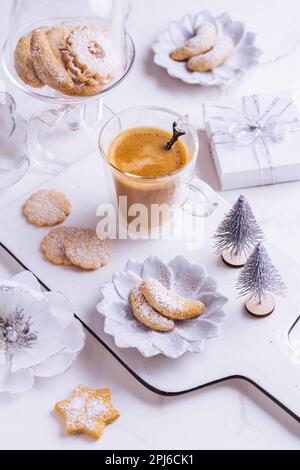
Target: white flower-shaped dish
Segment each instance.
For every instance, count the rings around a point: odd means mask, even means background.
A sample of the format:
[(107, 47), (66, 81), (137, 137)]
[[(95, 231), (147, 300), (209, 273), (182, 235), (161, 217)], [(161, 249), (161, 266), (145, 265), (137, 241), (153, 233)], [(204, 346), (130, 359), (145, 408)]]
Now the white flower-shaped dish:
[[(207, 274), (204, 266), (192, 264), (183, 257), (177, 257), (167, 264), (156, 257), (149, 257), (143, 262), (132, 260), (128, 262), (124, 272), (114, 274), (112, 282), (107, 284), (101, 289), (102, 299), (97, 306), (97, 311), (106, 318), (104, 329), (105, 333), (114, 337), (115, 343), (119, 348), (135, 348), (145, 357), (149, 358), (161, 354), (173, 359), (179, 358), (187, 352), (199, 353), (203, 350), (206, 339), (219, 337), (220, 333), (220, 323), (225, 317), (223, 307), (227, 302), (227, 298), (217, 292), (217, 282)], [(165, 286), (183, 297), (199, 299), (206, 305), (205, 313), (197, 319), (183, 322), (177, 322), (174, 331), (167, 333), (155, 332), (138, 322), (133, 315), (129, 301), (129, 295), (132, 289), (143, 280), (148, 278), (154, 278), (160, 280)]]
[[(208, 11), (203, 11), (196, 15), (188, 15), (184, 17), (179, 21), (170, 23), (168, 28), (165, 32), (161, 33), (153, 48), (155, 54), (154, 59), (155, 63), (167, 70), (170, 76), (180, 79), (184, 82), (192, 85), (213, 86), (221, 86), (228, 85), (245, 74), (252, 67), (258, 64), (258, 60), (262, 53), (262, 51), (254, 45), (256, 37), (255, 33), (247, 32), (244, 23), (232, 21), (228, 14), (224, 13), (216, 17), (211, 16)], [(185, 62), (176, 62), (170, 58), (170, 53), (176, 48), (182, 45), (194, 36), (197, 29), (204, 21), (208, 21), (212, 23), (216, 26), (219, 36), (227, 35), (233, 38), (235, 45), (235, 53), (222, 65), (209, 72), (192, 72), (187, 69)]]
[[(79, 321), (75, 319), (73, 306), (62, 294), (53, 292), (47, 293), (41, 292), (40, 286), (36, 278), (30, 272), (24, 272), (7, 281), (0, 281), (0, 392), (23, 393), (33, 388), (35, 377), (49, 378), (62, 373), (70, 367), (85, 344), (85, 334)], [(24, 339), (31, 337), (35, 338), (24, 347)], [(20, 345), (23, 340), (23, 346)]]

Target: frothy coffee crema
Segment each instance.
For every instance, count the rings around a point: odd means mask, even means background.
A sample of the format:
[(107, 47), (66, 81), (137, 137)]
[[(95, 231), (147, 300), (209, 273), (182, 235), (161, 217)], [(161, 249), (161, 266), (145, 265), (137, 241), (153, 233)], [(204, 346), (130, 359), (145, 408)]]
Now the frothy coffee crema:
[(171, 150), (166, 150), (166, 144), (172, 137), (171, 133), (160, 128), (143, 127), (133, 128), (123, 132), (117, 136), (111, 145), (109, 151), (109, 162), (121, 172), (147, 178), (153, 178), (166, 176), (170, 175), (186, 166), (190, 160), (189, 152), (184, 142), (178, 140)]

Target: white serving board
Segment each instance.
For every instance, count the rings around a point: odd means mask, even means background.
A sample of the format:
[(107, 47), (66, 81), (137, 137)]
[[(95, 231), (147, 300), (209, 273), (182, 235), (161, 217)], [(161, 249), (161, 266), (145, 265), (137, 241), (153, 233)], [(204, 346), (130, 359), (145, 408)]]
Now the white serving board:
[[(50, 289), (61, 291), (75, 303), (76, 314), (91, 331), (139, 381), (157, 393), (178, 395), (217, 382), (234, 377), (240, 377), (252, 382), (300, 421), (300, 364), (296, 360), (288, 338), (290, 330), (300, 316), (300, 272), (298, 266), (278, 249), (267, 244), (270, 253), (288, 286), (288, 298), (278, 299), (275, 313), (267, 319), (257, 320), (245, 314), (243, 299), (238, 299), (234, 285), (239, 271), (226, 267), (213, 253), (211, 237), (229, 207), (222, 199), (219, 207), (212, 217), (205, 219), (205, 243), (202, 249), (194, 251), (187, 250), (185, 241), (112, 241), (112, 260), (108, 266), (98, 272), (83, 272), (74, 268), (56, 267), (45, 260), (40, 250), (40, 242), (49, 229), (39, 229), (29, 224), (22, 215), (22, 208), (26, 196), (0, 211), (0, 239), (3, 245)], [(114, 272), (123, 270), (129, 257), (143, 260), (150, 255), (157, 255), (167, 262), (180, 253), (195, 263), (206, 264), (207, 272), (218, 280), (220, 292), (230, 299), (225, 309), (228, 317), (221, 326), (221, 337), (207, 341), (204, 352), (197, 354), (187, 354), (176, 361), (159, 356), (149, 359), (144, 358), (135, 350), (121, 350), (116, 347), (112, 339), (103, 332), (103, 320), (94, 308), (100, 299), (99, 287), (111, 279)], [(63, 190), (73, 202), (73, 212), (67, 221), (68, 225), (95, 228), (97, 223), (96, 210), (99, 204), (110, 201), (99, 156), (93, 155), (80, 162), (52, 180), (44, 188)]]

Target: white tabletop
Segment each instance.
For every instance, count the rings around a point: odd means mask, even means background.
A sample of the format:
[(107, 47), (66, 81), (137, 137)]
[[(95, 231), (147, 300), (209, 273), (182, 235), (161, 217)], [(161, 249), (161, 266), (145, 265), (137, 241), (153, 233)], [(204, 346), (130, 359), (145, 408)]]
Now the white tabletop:
[[(252, 386), (238, 380), (205, 389), (179, 398), (164, 398), (155, 395), (141, 385), (94, 339), (88, 335), (86, 348), (72, 368), (62, 376), (46, 380), (38, 380), (32, 391), (20, 397), (0, 396), (1, 427), (0, 434), (0, 449), (215, 449), (299, 449), (300, 425)], [(192, 121), (199, 129), (202, 125), (201, 101), (215, 101), (224, 94), (233, 96), (282, 90), (299, 84), (300, 36), (299, 28), (300, 8), (298, 0), (236, 2), (232, 0), (203, 0), (200, 6), (218, 14), (226, 10), (235, 18), (246, 22), (250, 30), (257, 32), (259, 44), (265, 51), (263, 62), (240, 83), (222, 91), (216, 88), (206, 89), (189, 86), (169, 77), (165, 72), (153, 64), (152, 44), (169, 21), (199, 10), (199, 2), (195, 0), (151, 0), (132, 0), (132, 13), (128, 25), (137, 46), (137, 58), (133, 71), (126, 81), (107, 98), (107, 103), (115, 110), (138, 104), (157, 104), (190, 114)], [(53, 406), (80, 383), (96, 388), (108, 387), (112, 390), (114, 403), (123, 414), (118, 421), (107, 428), (101, 441), (93, 442), (82, 437), (64, 437), (62, 424), (53, 412)], [(299, 237), (300, 225), (300, 209), (299, 202), (300, 181), (271, 187), (253, 188), (242, 191), (248, 197), (267, 236), (300, 263)], [(38, 185), (46, 177), (30, 171), (21, 183), (8, 191), (0, 192), (0, 208)], [(207, 144), (203, 143), (199, 174), (219, 191), (217, 176), (208, 151)], [(16, 98), (20, 111), (27, 118), (37, 104), (7, 83), (7, 88)], [(0, 251), (0, 277), (9, 277), (21, 269), (6, 253)], [(0, 46), (5, 38), (11, 0), (2, 3), (0, 22)], [(227, 201), (233, 202), (241, 191), (229, 191), (222, 194)], [(0, 68), (0, 80), (5, 77)]]

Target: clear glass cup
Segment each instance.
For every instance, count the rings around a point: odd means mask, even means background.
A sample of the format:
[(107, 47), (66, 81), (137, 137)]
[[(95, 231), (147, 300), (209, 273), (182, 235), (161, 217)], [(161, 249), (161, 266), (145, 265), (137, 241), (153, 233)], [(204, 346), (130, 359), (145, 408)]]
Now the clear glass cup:
[(187, 125), (186, 134), (182, 139), (188, 150), (190, 158), (188, 164), (171, 175), (153, 178), (147, 178), (122, 172), (109, 161), (109, 151), (112, 141), (121, 133), (134, 127), (152, 127), (161, 128), (171, 132), (174, 121), (178, 121), (182, 116), (175, 112), (159, 107), (141, 106), (125, 110), (116, 115), (103, 127), (99, 139), (99, 145), (102, 158), (113, 182), (114, 193), (117, 204), (123, 196), (127, 199), (127, 207), (129, 208), (137, 204), (145, 206), (150, 216), (153, 205), (181, 206), (182, 210), (198, 217), (207, 217), (211, 215), (219, 204), (218, 196), (210, 186), (195, 176), (194, 172), (199, 150), (199, 141), (197, 133), (191, 124)]
[[(131, 69), (135, 58), (135, 49), (133, 41), (126, 29), (126, 23), (129, 11), (129, 0), (123, 0), (14, 0), (12, 4), (9, 33), (2, 55), (2, 64), (7, 76), (14, 85), (25, 93), (38, 100), (51, 105), (47, 110), (43, 104), (42, 110), (34, 114), (29, 122), (28, 131), (28, 143), (33, 163), (40, 169), (50, 170), (54, 173), (59, 172), (97, 149), (97, 138), (100, 126), (110, 118), (113, 114), (109, 108), (103, 104), (103, 98), (123, 81)], [(47, 86), (40, 88), (34, 88), (24, 83), (17, 74), (14, 62), (14, 53), (19, 39), (34, 29), (44, 26), (65, 25), (76, 25), (99, 26), (110, 38), (119, 56), (120, 64), (117, 75), (114, 80), (108, 83), (101, 92), (91, 96), (70, 97)]]

